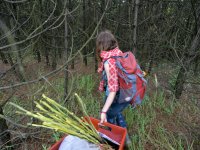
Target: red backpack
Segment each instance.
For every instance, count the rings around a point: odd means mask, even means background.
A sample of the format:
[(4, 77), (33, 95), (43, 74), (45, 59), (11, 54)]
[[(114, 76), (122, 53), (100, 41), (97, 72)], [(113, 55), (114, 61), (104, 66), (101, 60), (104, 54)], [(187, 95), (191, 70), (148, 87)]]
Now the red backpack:
[(122, 56), (114, 56), (110, 58), (114, 58), (116, 61), (116, 65), (118, 69), (119, 87), (119, 94), (118, 103), (130, 102), (130, 103), (135, 109), (136, 105), (141, 104), (145, 94), (147, 82), (144, 78), (144, 74), (140, 67), (136, 61), (135, 57), (132, 52), (126, 52), (122, 54), (124, 55)]

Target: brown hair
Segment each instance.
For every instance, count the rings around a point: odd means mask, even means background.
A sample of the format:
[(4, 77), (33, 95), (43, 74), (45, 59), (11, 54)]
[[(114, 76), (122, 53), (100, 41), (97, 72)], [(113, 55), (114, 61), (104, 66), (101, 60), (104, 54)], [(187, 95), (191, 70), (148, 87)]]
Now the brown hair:
[(100, 32), (97, 37), (96, 42), (96, 50), (97, 58), (100, 58), (101, 61), (100, 54), (100, 53), (102, 50), (107, 51), (111, 50), (117, 47), (118, 45), (118, 43), (114, 36), (109, 30), (105, 30), (105, 31)]

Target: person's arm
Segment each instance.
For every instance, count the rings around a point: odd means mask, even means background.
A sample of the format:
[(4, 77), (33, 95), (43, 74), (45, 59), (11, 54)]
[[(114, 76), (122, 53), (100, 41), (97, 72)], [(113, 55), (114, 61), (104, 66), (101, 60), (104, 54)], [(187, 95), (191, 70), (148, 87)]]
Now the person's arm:
[[(101, 122), (99, 123), (107, 122), (106, 115), (106, 113), (110, 107), (113, 102), (114, 99), (116, 95), (116, 92), (109, 92), (109, 94), (103, 107), (101, 113)], [(105, 65), (104, 63), (104, 68), (106, 72), (107, 77), (108, 81), (110, 76), (109, 71), (109, 65), (107, 62)]]

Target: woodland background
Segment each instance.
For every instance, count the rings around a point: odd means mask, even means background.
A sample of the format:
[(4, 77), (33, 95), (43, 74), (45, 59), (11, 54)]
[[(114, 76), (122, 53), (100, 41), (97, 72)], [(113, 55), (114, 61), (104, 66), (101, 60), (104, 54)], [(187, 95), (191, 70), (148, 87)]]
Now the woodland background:
[(32, 118), (15, 114), (16, 109), (10, 106), (8, 102), (14, 102), (30, 110), (35, 110), (34, 101), (41, 99), (41, 94), (44, 93), (53, 99), (57, 100), (77, 114), (82, 115), (74, 97), (74, 92), (77, 92), (83, 99), (87, 107), (89, 114), (98, 118), (100, 108), (102, 105), (102, 94), (97, 93), (98, 82), (100, 78), (96, 72), (98, 65), (95, 52), (95, 43), (96, 35), (105, 28), (111, 30), (118, 40), (120, 49), (124, 51), (133, 51), (136, 57), (143, 70), (147, 72), (148, 90), (143, 105), (136, 110), (128, 109), (124, 113), (128, 122), (128, 129), (132, 142), (132, 149), (200, 149), (200, 75), (200, 0), (100, 0), (66, 0), (62, 1), (56, 0), (0, 0), (0, 112), (1, 116), (0, 121), (0, 149), (42, 149), (46, 149), (63, 135), (50, 130), (33, 128), (27, 125), (27, 123), (38, 122)]

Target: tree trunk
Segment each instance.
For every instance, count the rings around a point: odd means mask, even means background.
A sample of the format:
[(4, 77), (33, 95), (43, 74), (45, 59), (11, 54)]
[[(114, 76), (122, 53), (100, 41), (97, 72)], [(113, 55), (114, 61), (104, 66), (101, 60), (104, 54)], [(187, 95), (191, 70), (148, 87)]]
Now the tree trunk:
[[(14, 46), (11, 46), (11, 50), (9, 50), (8, 55), (8, 59), (12, 67), (14, 64), (11, 54), (10, 56), (10, 53), (14, 53), (16, 54), (17, 62), (18, 67), (14, 67), (14, 72), (19, 79), (19, 80), (24, 81), (25, 79), (24, 73), (24, 69), (22, 64), (22, 60), (20, 51), (17, 50), (17, 46), (16, 45), (12, 45)], [(15, 41), (14, 35), (15, 37), (14, 33), (13, 36), (10, 32), (9, 28), (0, 20), (0, 25), (3, 31), (9, 35), (7, 38), (8, 43), (12, 44), (16, 42)], [(13, 28), (14, 27), (13, 18), (11, 18), (10, 21), (11, 28)]]
[(62, 50), (64, 49), (58, 49), (58, 53), (59, 59), (62, 59)]
[[(71, 12), (73, 8), (72, 3), (72, 2), (73, 1), (69, 0), (69, 5), (68, 5), (70, 13)], [(75, 61), (74, 60), (76, 59), (72, 59), (71, 64), (71, 69), (74, 69), (75, 67)], [(72, 24), (70, 24), (73, 28), (74, 24), (74, 20), (71, 16), (70, 23)], [(70, 30), (68, 33), (69, 37), (73, 36), (72, 35), (72, 33)], [(74, 51), (73, 50), (75, 49), (72, 49), (72, 56), (73, 58)], [(71, 39), (70, 42), (71, 44)]]
[[(68, 36), (68, 23), (67, 16), (65, 16), (65, 20), (64, 25), (65, 29), (63, 30), (65, 31), (64, 34), (64, 47), (65, 45), (64, 60), (66, 60), (67, 62), (68, 58), (68, 38), (67, 40)], [(66, 99), (68, 94), (68, 66), (67, 63), (64, 71), (64, 98), (65, 102), (68, 100)], [(66, 15), (67, 13), (67, 4), (65, 10)]]
[(52, 46), (53, 44), (52, 55), (52, 70), (55, 70), (57, 66), (57, 49), (55, 48), (56, 46), (55, 33), (54, 32), (56, 31), (53, 31)]
[(39, 50), (39, 46), (40, 45), (36, 44), (36, 48), (34, 47), (35, 50), (34, 51), (35, 54), (37, 59), (38, 63), (41, 62), (41, 55)]
[[(86, 6), (85, 0), (83, 0), (83, 29), (85, 35), (86, 32), (86, 19), (87, 21), (86, 16), (86, 8), (85, 10)], [(83, 50), (83, 59), (85, 66), (87, 66), (87, 62), (88, 64), (87, 59), (87, 46), (85, 46)], [(84, 39), (86, 39), (84, 41), (88, 40), (86, 38), (86, 36), (86, 35), (83, 36), (85, 37)]]
[[(97, 72), (98, 67), (98, 63), (96, 51), (96, 46), (95, 44), (94, 56), (95, 68), (95, 72)], [(94, 21), (98, 20), (98, 12), (95, 7), (96, 7), (95, 5), (94, 10), (94, 17), (96, 20)], [(98, 32), (98, 31), (97, 30), (97, 32)]]
[[(101, 15), (104, 13), (105, 9), (105, 0), (101, 0)], [(106, 27), (106, 23), (105, 16), (102, 20), (101, 27), (101, 28), (103, 31)]]
[(133, 27), (134, 25), (133, 32), (133, 52), (135, 53), (136, 52), (137, 44), (137, 26), (138, 16), (138, 12), (139, 4), (140, 0), (135, 0), (135, 5), (134, 18)]
[(129, 34), (130, 32), (129, 37), (129, 49), (130, 51), (133, 47), (133, 41), (132, 34), (133, 36), (132, 31), (132, 17), (131, 19), (132, 15), (133, 2), (132, 1), (134, 0), (129, 0), (128, 12), (129, 24)]
[(41, 62), (41, 57), (40, 52), (37, 48), (36, 52), (38, 63)]
[(185, 56), (183, 60), (183, 64), (180, 69), (177, 77), (176, 83), (174, 88), (175, 92), (175, 95), (177, 99), (179, 99), (182, 93), (184, 84), (187, 78), (187, 72), (189, 71), (191, 62), (193, 62), (197, 56), (196, 54), (195, 54), (198, 49), (198, 48), (200, 44), (200, 28), (199, 28), (197, 33), (193, 41), (192, 42), (191, 46), (188, 53), (189, 53), (189, 54)]
[(52, 70), (55, 70), (57, 66), (57, 56), (56, 49), (53, 49), (52, 54), (53, 52), (52, 59)]
[(50, 65), (49, 58), (49, 54), (48, 49), (49, 48), (45, 47), (45, 55), (46, 65), (49, 66)]
[[(152, 70), (155, 57), (155, 56), (154, 52), (153, 54), (149, 59), (149, 63), (147, 71), (147, 74), (150, 74)], [(141, 66), (141, 68), (144, 70), (143, 68), (145, 67), (142, 68)]]
[(200, 55), (198, 55), (194, 61), (194, 75), (197, 76), (198, 74), (199, 65)]
[[(11, 141), (10, 133), (8, 131), (8, 127), (5, 119), (4, 119), (0, 117), (0, 149), (2, 149), (6, 147), (7, 146), (11, 147), (10, 146), (12, 145), (10, 141)], [(4, 115), (2, 106), (0, 106), (0, 115)]]
[[(9, 52), (8, 54), (8, 60), (11, 66), (15, 65), (14, 64), (12, 57)], [(15, 68), (14, 66), (14, 70), (17, 70)], [(15, 73), (16, 73), (16, 72), (15, 71)]]
[(0, 55), (3, 63), (7, 64), (8, 62), (4, 53), (0, 52)]

